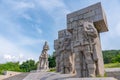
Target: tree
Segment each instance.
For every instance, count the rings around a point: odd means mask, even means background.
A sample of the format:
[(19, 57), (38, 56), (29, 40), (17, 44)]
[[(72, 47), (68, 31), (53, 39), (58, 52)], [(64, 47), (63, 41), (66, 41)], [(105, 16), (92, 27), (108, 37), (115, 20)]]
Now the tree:
[(26, 60), (28, 61), (24, 62), (20, 65), (20, 69), (24, 72), (30, 72), (32, 70), (36, 70), (37, 68), (36, 64), (34, 60)]
[(105, 50), (104, 52), (103, 50), (103, 54), (104, 62), (105, 64), (109, 63), (113, 63), (120, 62), (120, 50)]
[(112, 63), (120, 62), (120, 53), (116, 55), (117, 56), (112, 58)]
[(54, 68), (56, 66), (55, 57), (54, 56), (55, 52), (54, 51), (52, 55), (49, 55), (48, 59), (49, 63), (49, 68)]

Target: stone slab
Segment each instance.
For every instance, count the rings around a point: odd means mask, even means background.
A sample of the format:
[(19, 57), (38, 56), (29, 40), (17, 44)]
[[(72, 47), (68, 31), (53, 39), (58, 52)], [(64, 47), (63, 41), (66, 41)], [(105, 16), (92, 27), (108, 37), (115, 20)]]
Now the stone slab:
[(106, 16), (104, 11), (102, 7), (100, 2), (95, 4), (94, 4), (85, 8), (81, 9), (77, 11), (75, 11), (71, 13), (70, 12), (67, 16), (67, 28), (69, 29), (72, 27), (70, 25), (74, 22), (78, 21), (79, 20), (85, 20), (93, 22), (99, 33), (101, 32), (105, 32), (108, 31), (108, 28)]
[(119, 80), (120, 80), (120, 68), (106, 68), (105, 71), (108, 77), (113, 77)]
[(64, 79), (67, 80), (118, 80), (116, 79), (111, 77), (107, 77), (105, 78), (74, 78)]
[(76, 75), (70, 74), (63, 74), (52, 72), (44, 72), (40, 71), (42, 72), (37, 72), (31, 73), (22, 80), (66, 80), (67, 78), (71, 78), (75, 76)]
[(120, 72), (120, 68), (106, 68), (105, 71), (108, 72)]
[(26, 77), (22, 80), (118, 80), (116, 79), (111, 77), (99, 78), (75, 78), (75, 74), (63, 74), (52, 72), (45, 72), (39, 71), (41, 72), (37, 72), (31, 73)]

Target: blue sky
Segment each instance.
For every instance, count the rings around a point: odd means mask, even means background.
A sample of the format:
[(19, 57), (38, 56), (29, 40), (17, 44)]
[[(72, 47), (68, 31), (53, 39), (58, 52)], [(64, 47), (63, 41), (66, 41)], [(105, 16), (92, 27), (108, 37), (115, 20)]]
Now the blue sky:
[(50, 49), (48, 53), (50, 54), (54, 51), (53, 46), (53, 42), (57, 37), (58, 36), (57, 32), (62, 29), (65, 29), (66, 27), (66, 14), (70, 13), (77, 10), (81, 9), (95, 3), (100, 2), (101, 2), (104, 9), (106, 13), (108, 22), (109, 32), (103, 33), (101, 35), (101, 40), (102, 48), (103, 50), (120, 49), (120, 31), (119, 33), (120, 27), (120, 0), (109, 0), (111, 1), (105, 0), (28, 0), (0, 0), (0, 47), (0, 63), (2, 63), (8, 61), (24, 61), (28, 59), (33, 59), (37, 61), (40, 54), (41, 54), (43, 44), (47, 40), (50, 47)]

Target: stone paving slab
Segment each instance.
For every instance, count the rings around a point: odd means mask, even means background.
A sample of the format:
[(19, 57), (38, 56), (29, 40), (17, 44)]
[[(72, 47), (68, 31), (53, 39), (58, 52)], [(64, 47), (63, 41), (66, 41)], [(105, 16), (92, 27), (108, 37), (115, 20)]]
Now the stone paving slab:
[(106, 68), (105, 71), (108, 77), (113, 77), (119, 80), (120, 80), (120, 68)]
[(101, 78), (75, 78), (75, 75), (71, 74), (63, 74), (52, 72), (44, 72), (40, 71), (42, 72), (37, 72), (31, 73), (26, 77), (22, 80), (118, 80), (116, 79), (111, 77)]
[(117, 79), (110, 77), (106, 78), (108, 77), (104, 78), (74, 78), (64, 79), (67, 80), (117, 80)]
[(108, 72), (120, 72), (120, 68), (106, 68), (105, 71)]
[(22, 80), (65, 80), (66, 78), (70, 78), (74, 76), (75, 75), (69, 74), (63, 74), (51, 72), (34, 72), (36, 73), (31, 73), (26, 77)]
[(34, 72), (36, 73), (31, 73), (26, 77), (22, 80), (41, 80), (39, 79), (43, 77), (48, 74), (44, 72)]

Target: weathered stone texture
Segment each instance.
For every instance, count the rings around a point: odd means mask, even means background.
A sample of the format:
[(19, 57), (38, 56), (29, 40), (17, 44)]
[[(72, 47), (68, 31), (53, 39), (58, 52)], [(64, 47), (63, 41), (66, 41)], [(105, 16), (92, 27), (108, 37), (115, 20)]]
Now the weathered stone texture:
[(69, 78), (64, 80), (117, 80), (117, 79), (110, 77), (106, 77), (108, 78)]
[(45, 44), (44, 44), (42, 52), (39, 58), (38, 69), (36, 70), (43, 70), (47, 71), (48, 69), (48, 55), (47, 51), (49, 50), (49, 47), (46, 41)]
[(77, 20), (83, 20), (93, 22), (94, 25), (98, 31), (99, 32), (104, 32), (108, 31), (107, 22), (105, 13), (101, 5), (101, 3), (97, 3), (97, 4), (92, 5), (82, 9), (74, 12), (67, 15), (67, 27), (68, 29), (72, 27), (75, 27), (73, 26), (69, 26), (73, 24), (75, 24), (73, 23)]
[[(116, 79), (111, 77), (97, 78), (74, 78), (75, 75), (73, 74), (63, 74), (51, 72), (38, 72), (34, 73), (31, 73), (22, 80), (118, 80)], [(9, 78), (9, 80), (10, 80), (10, 79)], [(17, 79), (16, 78), (16, 80), (17, 80)]]
[[(77, 77), (94, 77), (98, 75), (99, 75), (103, 76), (104, 74), (104, 68), (103, 63), (102, 56), (98, 56), (101, 54), (99, 54), (101, 52), (100, 45), (97, 45), (99, 41), (96, 39), (99, 38), (98, 35), (97, 31), (92, 22), (90, 22), (82, 20), (78, 20), (74, 26), (70, 31), (72, 35), (73, 44), (72, 47), (73, 45), (73, 50), (75, 54), (75, 68), (77, 73)], [(98, 50), (100, 52), (98, 53), (97, 52)]]
[[(104, 76), (104, 65), (102, 53), (100, 39), (100, 33), (108, 31), (107, 23), (105, 14), (101, 5), (101, 3), (96, 3), (98, 4), (95, 4), (86, 8), (76, 11), (67, 15), (67, 29), (62, 30), (58, 32), (58, 37), (57, 41), (54, 42), (55, 44), (56, 55), (60, 54), (59, 55), (58, 59), (56, 61), (58, 67), (59, 64), (60, 72), (65, 73), (71, 73), (71, 71), (75, 73), (76, 73), (76, 77), (89, 77)], [(58, 68), (57, 70), (59, 71)], [(56, 57), (57, 59), (57, 56)]]
[(60, 49), (59, 40), (54, 40), (54, 44), (55, 54), (54, 56), (56, 57), (56, 71), (59, 72), (61, 71), (60, 64)]
[(73, 63), (74, 59), (73, 61), (74, 57), (74, 56), (71, 50), (71, 36), (69, 32), (68, 33), (67, 29), (65, 29), (58, 32), (58, 39), (54, 41), (54, 48), (56, 51), (55, 58), (56, 56), (56, 68), (57, 72), (66, 73), (74, 73), (75, 72), (74, 69), (74, 61)]
[(107, 77), (113, 77), (119, 80), (120, 80), (120, 68), (106, 68), (105, 70)]

